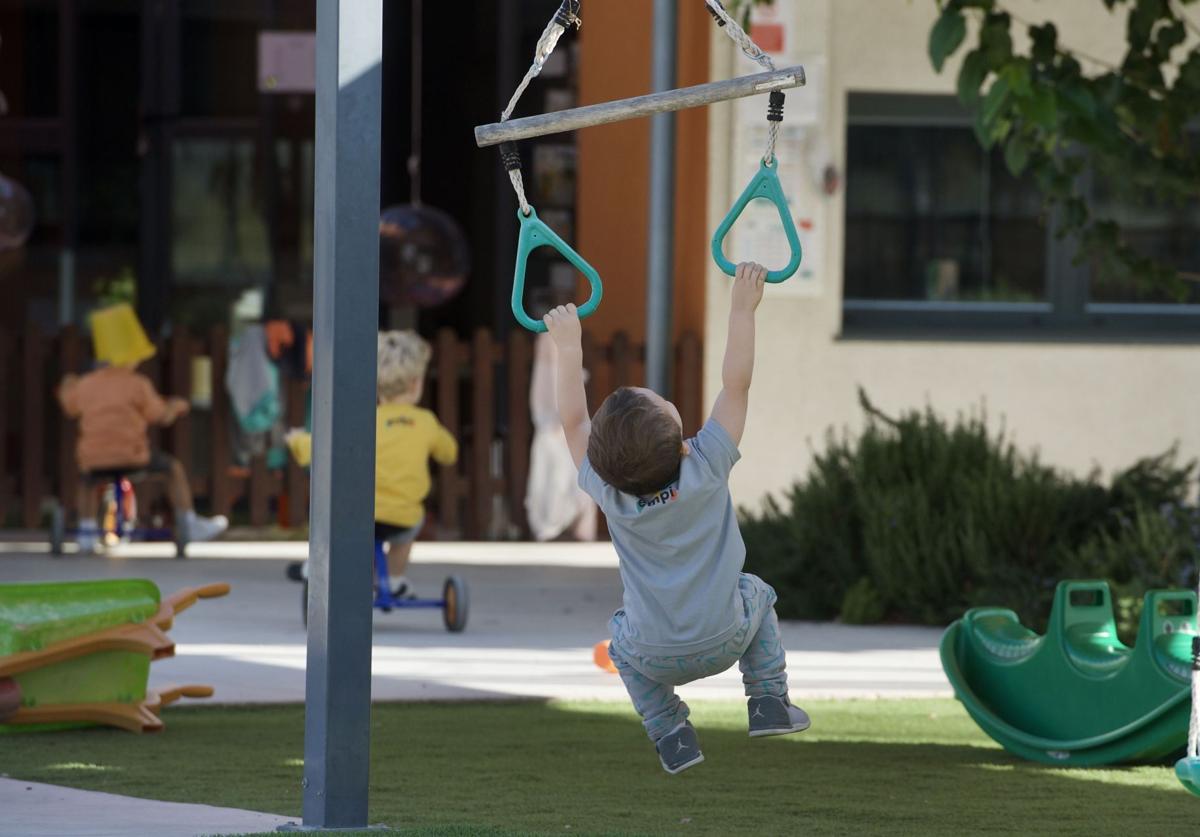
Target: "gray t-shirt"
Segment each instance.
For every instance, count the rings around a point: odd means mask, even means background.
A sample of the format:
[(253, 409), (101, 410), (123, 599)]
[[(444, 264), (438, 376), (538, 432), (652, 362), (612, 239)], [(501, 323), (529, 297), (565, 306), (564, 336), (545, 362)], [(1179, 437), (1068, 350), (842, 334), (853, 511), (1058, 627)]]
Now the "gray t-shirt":
[(651, 655), (679, 655), (699, 652), (723, 643), (736, 631), (742, 613), (737, 591), (745, 553), (727, 483), (730, 470), (741, 456), (726, 430), (710, 418), (694, 439), (688, 440), (690, 454), (682, 458), (679, 480), (653, 496), (641, 498), (623, 493), (602, 481), (585, 457), (579, 472), (579, 486), (595, 500), (605, 515), (619, 562), (624, 591), (626, 642)]

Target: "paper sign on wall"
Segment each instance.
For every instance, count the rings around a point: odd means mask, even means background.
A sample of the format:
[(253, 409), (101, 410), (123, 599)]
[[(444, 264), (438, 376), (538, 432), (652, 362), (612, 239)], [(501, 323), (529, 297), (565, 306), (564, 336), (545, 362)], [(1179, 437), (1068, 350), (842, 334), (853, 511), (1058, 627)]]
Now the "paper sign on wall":
[[(791, 4), (756, 6), (751, 18), (753, 38), (772, 57), (777, 68), (800, 64), (806, 69), (806, 86), (788, 91), (784, 115), (776, 146), (780, 180), (788, 200), (788, 211), (798, 233), (804, 255), (798, 272), (788, 281), (772, 287), (772, 293), (803, 296), (819, 295), (822, 291), (824, 269), (825, 201), (814, 174), (824, 153), (820, 141), (826, 66), (823, 55), (798, 52), (796, 12)], [(727, 238), (726, 256), (735, 262), (757, 260), (772, 269), (785, 265), (792, 255), (775, 206), (763, 200), (750, 203)], [(741, 99), (736, 102), (731, 194), (736, 196), (757, 170), (767, 142), (766, 98), (758, 96)], [(739, 54), (737, 72), (742, 75), (760, 71), (761, 67)]]
[(311, 93), (315, 91), (315, 32), (275, 32), (265, 31), (259, 33), (258, 48), (258, 91), (264, 93)]

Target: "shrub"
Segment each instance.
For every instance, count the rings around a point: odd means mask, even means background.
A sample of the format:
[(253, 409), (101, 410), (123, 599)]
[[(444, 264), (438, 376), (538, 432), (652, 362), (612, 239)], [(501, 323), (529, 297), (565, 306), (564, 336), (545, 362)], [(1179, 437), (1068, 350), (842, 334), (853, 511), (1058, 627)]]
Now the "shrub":
[(927, 408), (892, 418), (881, 412), (860, 392), (867, 425), (858, 437), (828, 435), (825, 451), (815, 454), (811, 473), (778, 500), (769, 497), (758, 515), (742, 509), (742, 529), (747, 548), (747, 569), (761, 575), (780, 592), (779, 614), (788, 617), (866, 622), (885, 618), (943, 625), (974, 605), (1010, 606), (1032, 625), (1044, 625), (1057, 581), (1067, 577), (1107, 577), (1126, 600), (1151, 587), (1187, 584), (1196, 563), (1200, 516), (1187, 504), (1195, 463), (1177, 465), (1175, 449), (1137, 463), (1104, 484), (1097, 471), (1079, 478), (1040, 463), (1036, 455), (1022, 454), (1001, 431), (990, 432), (985, 413), (961, 416), (949, 424)]

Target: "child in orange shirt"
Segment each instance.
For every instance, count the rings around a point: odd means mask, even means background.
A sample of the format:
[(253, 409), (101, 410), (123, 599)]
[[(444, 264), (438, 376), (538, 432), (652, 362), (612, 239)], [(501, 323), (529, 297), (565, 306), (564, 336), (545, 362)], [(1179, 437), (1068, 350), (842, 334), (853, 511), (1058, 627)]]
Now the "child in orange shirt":
[(58, 389), (57, 396), (66, 416), (80, 420), (76, 456), (82, 475), (78, 498), (80, 520), (78, 543), (81, 552), (95, 552), (99, 545), (98, 505), (94, 482), (106, 472), (119, 471), (166, 475), (179, 538), (183, 542), (209, 541), (224, 532), (229, 522), (222, 516), (208, 518), (195, 515), (188, 477), (180, 462), (170, 455), (150, 448), (147, 433), (150, 424), (169, 425), (189, 410), (188, 402), (176, 397), (165, 399), (158, 394), (150, 380), (135, 368), (156, 353), (130, 306), (121, 304), (95, 312), (91, 318), (96, 361), (107, 364), (82, 376), (66, 375)]

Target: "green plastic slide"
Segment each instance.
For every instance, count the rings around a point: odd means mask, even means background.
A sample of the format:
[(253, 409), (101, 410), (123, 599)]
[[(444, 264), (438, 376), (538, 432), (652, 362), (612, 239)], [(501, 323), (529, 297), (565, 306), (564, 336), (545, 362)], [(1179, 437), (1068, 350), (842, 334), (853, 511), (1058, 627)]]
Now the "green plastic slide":
[(1108, 585), (1101, 581), (1064, 581), (1058, 585), (1046, 634), (1042, 637), (1022, 625), (1010, 609), (974, 608), (949, 627), (941, 640), (941, 662), (958, 698), (983, 730), (1012, 754), (1043, 763), (1083, 766), (1164, 760), (1180, 754), (1186, 744), (1190, 711), (1191, 638), (1197, 634), (1197, 600), (1194, 591), (1152, 591), (1146, 594), (1136, 646), (1131, 649), (1118, 640)]

